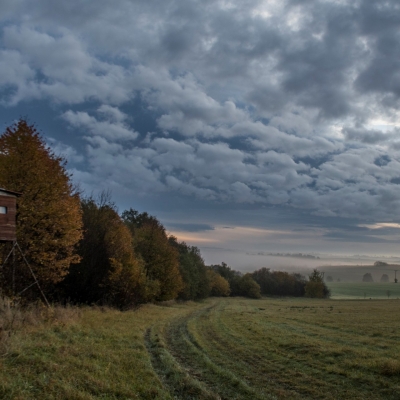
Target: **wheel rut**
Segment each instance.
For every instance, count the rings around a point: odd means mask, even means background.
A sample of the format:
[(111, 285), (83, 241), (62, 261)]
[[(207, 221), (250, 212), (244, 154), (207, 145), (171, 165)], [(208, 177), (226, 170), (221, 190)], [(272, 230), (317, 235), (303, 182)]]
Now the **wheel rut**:
[(219, 396), (209, 390), (201, 380), (196, 370), (187, 367), (183, 363), (179, 353), (171, 352), (166, 342), (165, 333), (166, 325), (157, 324), (146, 330), (144, 337), (146, 346), (153, 368), (163, 385), (170, 393), (171, 399), (186, 400), (196, 399), (201, 400), (222, 400)]

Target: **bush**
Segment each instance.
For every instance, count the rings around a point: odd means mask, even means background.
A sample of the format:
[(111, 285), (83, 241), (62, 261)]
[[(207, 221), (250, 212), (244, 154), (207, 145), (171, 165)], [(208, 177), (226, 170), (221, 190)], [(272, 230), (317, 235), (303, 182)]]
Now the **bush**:
[(371, 274), (372, 273), (367, 273), (363, 275), (362, 281), (365, 282), (374, 282), (373, 278)]
[(255, 299), (261, 298), (260, 285), (252, 278), (251, 274), (247, 274), (240, 278), (239, 277), (238, 285), (238, 289), (239, 295), (246, 297), (253, 298), (257, 298)]
[(324, 292), (324, 284), (321, 282), (317, 282), (309, 281), (305, 286), (305, 297), (314, 298), (323, 298), (325, 297)]
[(320, 272), (315, 268), (309, 276), (309, 280), (305, 286), (305, 296), (312, 298), (326, 298), (330, 297), (330, 292), (328, 288), (324, 282), (324, 273)]
[(389, 282), (389, 278), (387, 274), (383, 274), (380, 280), (380, 282)]
[(210, 295), (218, 297), (222, 296), (224, 297), (229, 296), (230, 292), (230, 289), (229, 282), (224, 278), (213, 270), (208, 268), (207, 273), (208, 282), (210, 290)]

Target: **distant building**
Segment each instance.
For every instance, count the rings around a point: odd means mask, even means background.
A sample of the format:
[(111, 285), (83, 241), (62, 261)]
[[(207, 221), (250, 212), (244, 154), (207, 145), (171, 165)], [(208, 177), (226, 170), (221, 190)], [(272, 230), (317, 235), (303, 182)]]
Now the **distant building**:
[(21, 195), (20, 193), (0, 188), (0, 242), (16, 241), (16, 202), (17, 198)]

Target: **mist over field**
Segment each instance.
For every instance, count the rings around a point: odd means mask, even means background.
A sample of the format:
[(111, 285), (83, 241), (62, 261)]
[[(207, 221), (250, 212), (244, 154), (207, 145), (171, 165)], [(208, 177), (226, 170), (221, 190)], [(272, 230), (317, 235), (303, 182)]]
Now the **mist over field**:
[[(394, 270), (398, 268), (400, 278), (400, 264), (400, 258), (396, 257), (372, 256), (360, 255), (343, 255), (313, 254), (303, 253), (305, 257), (285, 256), (274, 256), (264, 253), (264, 255), (256, 253), (236, 250), (202, 247), (202, 254), (205, 260), (206, 264), (218, 264), (224, 262), (233, 268), (244, 273), (251, 272), (264, 267), (274, 270), (285, 271), (291, 273), (300, 273), (304, 275), (308, 275), (315, 268), (325, 273), (325, 276), (332, 276), (335, 282), (338, 279), (343, 282), (361, 282), (362, 278), (365, 273), (371, 273), (375, 282), (379, 282), (382, 274), (387, 274), (392, 283), (394, 279)], [(387, 266), (379, 267), (373, 266), (374, 262), (380, 260), (390, 264)]]

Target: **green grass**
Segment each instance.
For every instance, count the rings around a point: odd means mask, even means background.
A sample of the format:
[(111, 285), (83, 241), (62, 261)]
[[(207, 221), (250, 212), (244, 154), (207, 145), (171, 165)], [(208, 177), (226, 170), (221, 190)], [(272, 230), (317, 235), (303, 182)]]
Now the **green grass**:
[[(331, 291), (331, 297), (334, 299), (370, 299), (368, 298), (377, 299), (400, 299), (400, 283), (372, 283), (362, 282), (358, 283), (342, 282), (333, 282), (331, 283), (327, 283), (327, 285)], [(389, 297), (387, 296), (389, 291)]]
[(11, 337), (7, 354), (0, 358), (0, 399), (7, 399), (255, 399), (397, 399), (400, 391), (400, 322), (397, 317), (398, 302), (390, 300), (347, 300), (271, 299), (253, 300), (238, 298), (210, 299), (202, 303), (171, 304), (167, 306), (146, 305), (135, 311), (119, 312), (114, 310), (82, 309), (80, 319), (67, 323), (52, 323), (29, 327), (19, 331)]

